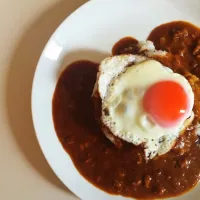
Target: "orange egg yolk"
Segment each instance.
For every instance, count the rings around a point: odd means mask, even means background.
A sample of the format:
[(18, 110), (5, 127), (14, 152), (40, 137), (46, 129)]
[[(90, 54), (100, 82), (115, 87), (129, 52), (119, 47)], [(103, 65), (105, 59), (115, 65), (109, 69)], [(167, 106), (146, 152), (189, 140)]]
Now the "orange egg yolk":
[(154, 122), (163, 127), (169, 128), (178, 124), (180, 121), (187, 113), (189, 109), (189, 103), (188, 96), (186, 92), (182, 86), (178, 83), (173, 81), (161, 81), (157, 83), (156, 83), (149, 88), (148, 89), (144, 95), (143, 104), (144, 109), (148, 114)]

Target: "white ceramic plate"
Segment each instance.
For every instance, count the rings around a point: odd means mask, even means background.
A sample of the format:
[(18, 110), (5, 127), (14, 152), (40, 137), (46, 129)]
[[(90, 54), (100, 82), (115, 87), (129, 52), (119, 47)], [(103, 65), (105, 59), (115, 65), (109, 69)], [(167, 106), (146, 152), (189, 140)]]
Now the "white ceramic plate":
[[(200, 15), (198, 16), (189, 11), (187, 6), (184, 7), (184, 1), (180, 1), (183, 3), (180, 11), (176, 10), (175, 6), (172, 5), (169, 0), (92, 0), (81, 7), (65, 20), (52, 36), (45, 48), (42, 54), (36, 70), (33, 86), (32, 97), (32, 114), (37, 137), (43, 152), (47, 160), (54, 171), (63, 183), (80, 198), (84, 200), (121, 200), (128, 199), (120, 196), (112, 196), (96, 188), (79, 175), (67, 153), (63, 149), (58, 139), (54, 129), (52, 115), (52, 99), (55, 87), (61, 70), (65, 66), (73, 61), (81, 59), (87, 59), (95, 61), (99, 61), (109, 54), (114, 43), (124, 36), (133, 36), (139, 39), (144, 40), (152, 29), (158, 25), (167, 22), (175, 20), (187, 20), (198, 25), (200, 21)], [(187, 200), (190, 199), (195, 200), (199, 199), (198, 194), (200, 188), (196, 187), (193, 191), (175, 199)]]

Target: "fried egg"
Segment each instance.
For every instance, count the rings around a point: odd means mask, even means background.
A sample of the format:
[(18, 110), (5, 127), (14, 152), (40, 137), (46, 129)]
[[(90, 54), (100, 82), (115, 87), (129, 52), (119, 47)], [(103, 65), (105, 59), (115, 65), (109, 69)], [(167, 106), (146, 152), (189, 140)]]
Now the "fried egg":
[[(157, 61), (145, 56), (135, 55), (121, 55), (107, 58), (101, 62), (94, 91), (98, 91), (99, 97), (102, 103), (101, 110), (101, 122), (114, 136), (134, 145), (143, 145), (146, 159), (151, 159), (157, 156), (167, 153), (173, 146), (177, 138), (191, 123), (194, 117), (193, 111), (192, 111), (194, 103), (194, 94), (190, 85), (186, 78), (179, 74), (175, 73), (169, 68), (163, 65)], [(142, 51), (145, 51), (145, 43), (140, 43)], [(145, 55), (155, 53), (153, 47), (151, 51), (147, 51)]]

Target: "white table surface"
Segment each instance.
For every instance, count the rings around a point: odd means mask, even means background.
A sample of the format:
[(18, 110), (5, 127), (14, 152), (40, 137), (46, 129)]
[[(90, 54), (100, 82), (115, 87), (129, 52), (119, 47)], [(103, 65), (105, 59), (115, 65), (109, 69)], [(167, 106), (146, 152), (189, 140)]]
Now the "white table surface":
[[(36, 139), (32, 123), (30, 105), (30, 100), (32, 81), (37, 62), (44, 46), (53, 32), (62, 21), (73, 11), (82, 4), (87, 0), (0, 0), (0, 24), (1, 28), (0, 35), (0, 200), (78, 200), (58, 179), (51, 170), (43, 156)], [(192, 12), (194, 16), (199, 16), (200, 4), (200, 0), (169, 0), (179, 9), (181, 9), (188, 14)]]

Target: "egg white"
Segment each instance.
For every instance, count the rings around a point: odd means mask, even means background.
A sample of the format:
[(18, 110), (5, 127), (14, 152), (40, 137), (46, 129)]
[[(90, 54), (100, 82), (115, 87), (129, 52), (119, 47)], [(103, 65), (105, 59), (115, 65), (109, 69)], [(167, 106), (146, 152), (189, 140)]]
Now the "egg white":
[[(160, 63), (145, 56), (133, 55), (122, 55), (111, 57), (106, 59), (100, 64), (97, 85), (96, 83), (96, 88), (99, 92), (100, 97), (102, 100), (102, 121), (105, 126), (107, 126), (114, 135), (122, 139), (135, 145), (144, 144), (146, 158), (152, 158), (157, 155), (161, 155), (169, 151), (173, 146), (177, 138), (181, 133), (191, 122), (194, 116), (192, 110), (194, 102), (194, 95), (191, 87), (186, 78), (179, 74), (173, 73), (173, 71)], [(161, 80), (172, 80), (177, 82), (182, 85), (188, 95), (190, 104), (190, 110), (180, 122), (177, 126), (170, 128), (163, 128), (153, 122), (145, 112), (142, 105), (142, 100), (145, 93), (149, 86)], [(105, 109), (109, 112), (105, 113)]]

